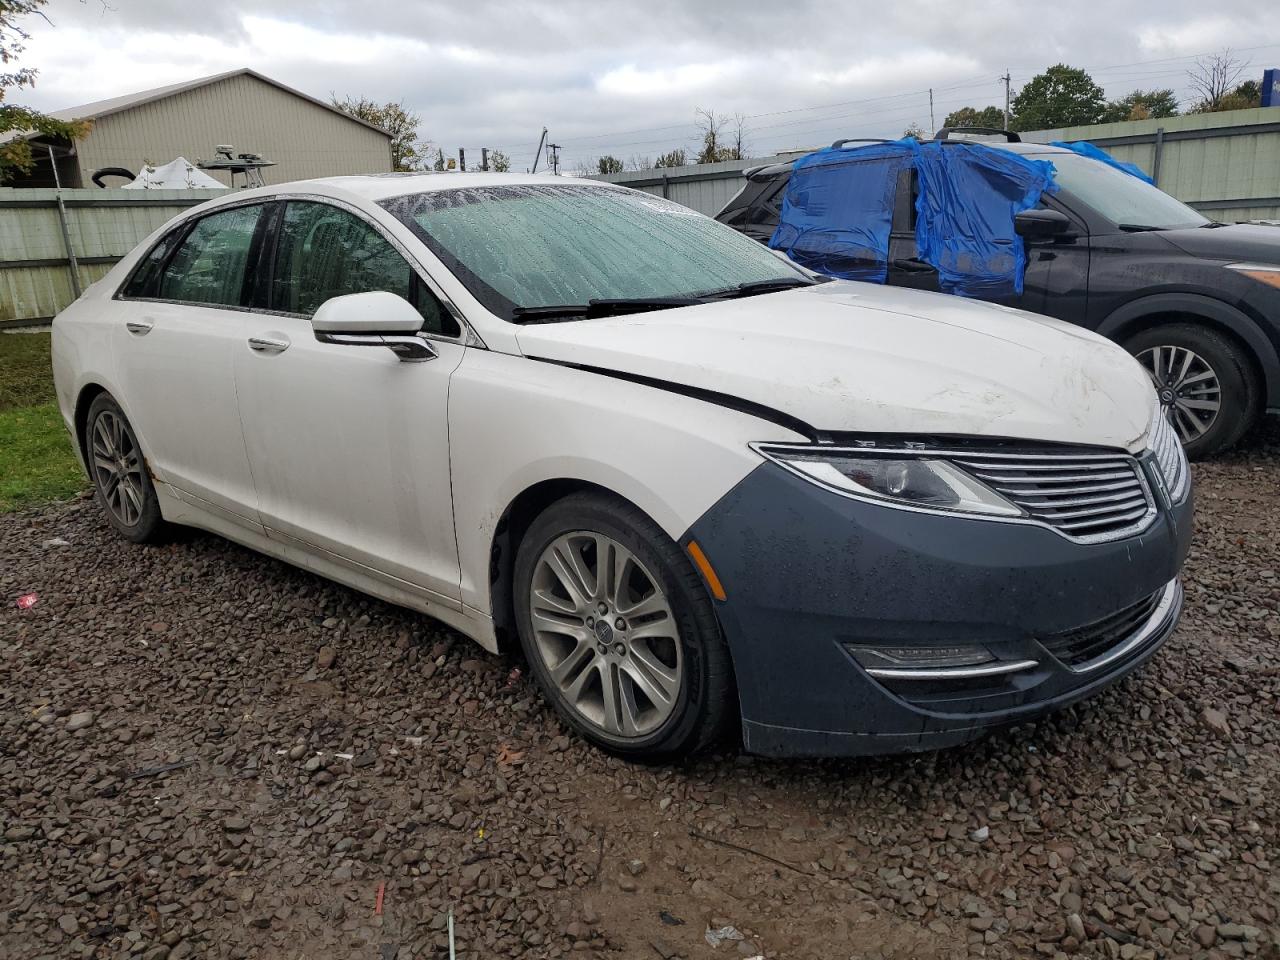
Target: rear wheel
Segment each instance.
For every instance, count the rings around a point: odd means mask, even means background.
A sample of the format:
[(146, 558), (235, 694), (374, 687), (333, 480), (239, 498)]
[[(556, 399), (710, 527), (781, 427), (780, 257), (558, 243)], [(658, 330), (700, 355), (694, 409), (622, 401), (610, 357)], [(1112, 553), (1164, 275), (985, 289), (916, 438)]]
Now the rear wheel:
[(1176, 430), (1190, 459), (1204, 459), (1232, 447), (1252, 425), (1257, 411), (1257, 389), (1248, 360), (1236, 344), (1213, 329), (1195, 324), (1180, 323), (1161, 326), (1142, 331), (1126, 343), (1126, 347), (1140, 362), (1153, 382), (1165, 415)]
[(104, 509), (111, 525), (125, 538), (137, 543), (156, 542), (167, 533), (157, 497), (136, 435), (120, 407), (110, 396), (105, 393), (95, 397), (87, 414), (83, 447), (97, 499)]
[(736, 707), (730, 659), (704, 585), (678, 546), (642, 512), (625, 501), (598, 493), (573, 494), (551, 506), (534, 522), (521, 541), (515, 564), (516, 611), (521, 644), (543, 693), (568, 725), (597, 745), (623, 756), (652, 759), (690, 754), (711, 744), (727, 729)]

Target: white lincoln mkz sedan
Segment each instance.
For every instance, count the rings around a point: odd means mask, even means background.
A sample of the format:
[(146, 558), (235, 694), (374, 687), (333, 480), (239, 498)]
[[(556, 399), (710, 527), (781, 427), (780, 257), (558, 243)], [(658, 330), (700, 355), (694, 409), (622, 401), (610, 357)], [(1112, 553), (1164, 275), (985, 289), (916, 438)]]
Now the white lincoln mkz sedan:
[(878, 753), (953, 745), (1095, 693), (1149, 658), (1175, 628), (1183, 599), (1178, 577), (1192, 531), (1188, 466), (1142, 368), (1120, 348), (1089, 332), (1030, 314), (952, 297), (818, 278), (719, 223), (661, 199), (612, 185), (550, 177), (476, 174), (342, 177), (239, 192), (192, 209), (157, 231), (54, 321), (54, 369), (60, 407), (112, 527), (132, 541), (154, 541), (170, 523), (197, 526), (444, 622), (492, 651), (519, 644), (543, 692), (568, 725), (603, 747), (628, 756), (678, 756), (734, 735), (750, 750), (773, 755)]

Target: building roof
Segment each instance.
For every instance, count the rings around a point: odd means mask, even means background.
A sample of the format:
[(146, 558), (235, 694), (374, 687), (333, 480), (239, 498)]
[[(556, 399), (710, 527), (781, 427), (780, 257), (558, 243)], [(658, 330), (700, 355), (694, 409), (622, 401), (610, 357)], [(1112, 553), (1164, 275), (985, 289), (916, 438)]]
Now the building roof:
[(96, 119), (124, 111), (237, 76), (247, 75), (333, 112), (345, 118), (390, 137), (390, 133), (383, 128), (348, 113), (333, 105), (312, 97), (249, 68), (242, 68), (222, 73), (150, 89), (50, 112), (49, 116), (66, 121), (78, 119)]

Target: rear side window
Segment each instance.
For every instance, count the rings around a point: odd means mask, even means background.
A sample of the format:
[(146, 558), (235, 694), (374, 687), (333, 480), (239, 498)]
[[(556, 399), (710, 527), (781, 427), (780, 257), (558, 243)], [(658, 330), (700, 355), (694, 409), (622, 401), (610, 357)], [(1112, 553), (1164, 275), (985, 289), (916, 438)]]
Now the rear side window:
[(185, 227), (178, 227), (155, 244), (135, 269), (122, 291), (122, 296), (129, 298), (158, 298), (160, 284), (163, 268), (169, 256), (185, 232)]
[(247, 306), (246, 280), (250, 252), (263, 205), (255, 204), (222, 211), (202, 218), (190, 230), (161, 273), (157, 295), (161, 299), (198, 304), (233, 306)]
[(423, 317), (425, 332), (457, 337), (461, 329), (397, 249), (369, 223), (345, 210), (318, 202), (292, 201), (287, 204), (278, 235), (271, 286), (270, 309), (309, 316), (330, 298), (360, 292), (385, 291), (397, 294), (415, 306)]

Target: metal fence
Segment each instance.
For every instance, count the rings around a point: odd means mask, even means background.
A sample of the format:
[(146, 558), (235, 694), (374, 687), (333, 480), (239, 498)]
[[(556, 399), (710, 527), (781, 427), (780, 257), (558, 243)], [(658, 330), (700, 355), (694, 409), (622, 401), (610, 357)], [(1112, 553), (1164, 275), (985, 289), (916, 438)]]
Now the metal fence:
[[(1280, 107), (1245, 110), (1022, 133), (1022, 139), (1034, 142), (1088, 140), (1122, 160), (1135, 163), (1155, 178), (1161, 189), (1218, 220), (1280, 219)], [(600, 176), (592, 178), (622, 184), (674, 200), (708, 215), (715, 215), (746, 183), (742, 171), (756, 166), (795, 158), (806, 150), (777, 156), (667, 169), (655, 169)]]
[(182, 210), (216, 197), (221, 192), (181, 190), (63, 189), (24, 189), (4, 188), (0, 190), (0, 327), (45, 323), (153, 231)]

